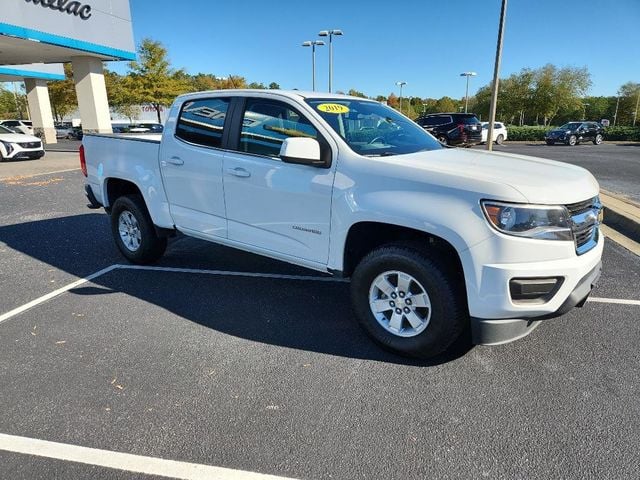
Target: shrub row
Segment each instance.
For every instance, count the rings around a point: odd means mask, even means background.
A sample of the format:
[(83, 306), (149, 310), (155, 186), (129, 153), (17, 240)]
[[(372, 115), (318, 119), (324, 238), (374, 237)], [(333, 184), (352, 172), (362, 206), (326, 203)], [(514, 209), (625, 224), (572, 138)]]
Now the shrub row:
[[(556, 127), (528, 126), (508, 126), (508, 140), (517, 141), (543, 141), (545, 133)], [(619, 126), (605, 128), (604, 140), (623, 141), (640, 141), (640, 127)]]

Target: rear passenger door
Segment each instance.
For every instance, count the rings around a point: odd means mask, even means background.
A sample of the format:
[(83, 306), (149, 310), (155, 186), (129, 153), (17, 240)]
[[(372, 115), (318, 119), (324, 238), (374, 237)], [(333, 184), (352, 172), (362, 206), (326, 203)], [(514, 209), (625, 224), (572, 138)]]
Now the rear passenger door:
[[(161, 144), (160, 161), (162, 176), (169, 203), (169, 210), (178, 229), (206, 237), (227, 237), (227, 231), (223, 187), (223, 164), (224, 152), (222, 148), (226, 139), (227, 119), (232, 97), (207, 97), (184, 101), (176, 120), (170, 118), (166, 130), (175, 132), (173, 136), (165, 135)], [(175, 122), (175, 127), (170, 123)]]
[(280, 147), (287, 137), (303, 137), (323, 140), (324, 148), (330, 148), (313, 122), (294, 105), (278, 100), (249, 96), (243, 109), (238, 110), (237, 132), (230, 140), (230, 148), (236, 152), (227, 152), (224, 161), (224, 187), (230, 240), (254, 246), (260, 249), (325, 265), (328, 259), (330, 226), (331, 200), (335, 168), (334, 161), (330, 168), (284, 163), (279, 157)]

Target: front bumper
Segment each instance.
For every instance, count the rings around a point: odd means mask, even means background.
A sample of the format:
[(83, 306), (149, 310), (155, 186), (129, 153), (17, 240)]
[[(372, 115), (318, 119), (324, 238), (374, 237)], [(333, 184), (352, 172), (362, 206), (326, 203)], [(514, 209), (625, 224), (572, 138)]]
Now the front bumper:
[(592, 289), (596, 285), (601, 273), (601, 260), (588, 274), (583, 277), (559, 308), (554, 312), (536, 317), (519, 319), (486, 319), (471, 317), (472, 342), (476, 344), (496, 345), (513, 341), (528, 335), (544, 320), (557, 317), (566, 313), (575, 307), (582, 307), (586, 301)]

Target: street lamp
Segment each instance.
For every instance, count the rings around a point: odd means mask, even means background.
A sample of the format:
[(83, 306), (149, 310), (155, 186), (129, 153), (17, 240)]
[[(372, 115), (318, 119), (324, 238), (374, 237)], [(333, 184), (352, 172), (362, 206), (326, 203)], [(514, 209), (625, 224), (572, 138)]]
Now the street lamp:
[(329, 62), (329, 93), (333, 92), (332, 91), (333, 63), (332, 44), (332, 36), (343, 36), (343, 31), (336, 29), (331, 30), (326, 30), (320, 31), (318, 35), (322, 37), (328, 36), (329, 38), (330, 55)]
[(492, 151), (493, 147), (493, 134), (496, 115), (500, 68), (502, 52), (502, 47), (507, 7), (508, 0), (502, 0), (496, 49), (491, 96), (490, 110), (489, 115), (489, 122), (487, 136), (487, 150)]
[(469, 81), (469, 77), (471, 76), (475, 76), (478, 74), (475, 72), (464, 72), (459, 75), (461, 76), (465, 76), (466, 78), (466, 84), (465, 103), (464, 112), (467, 113), (468, 105), (468, 99)]
[(322, 41), (306, 41), (302, 43), (302, 47), (307, 47), (311, 46), (312, 48), (312, 90), (315, 91), (315, 50), (316, 46), (322, 46), (326, 44)]
[(400, 113), (402, 113), (402, 90), (403, 86), (407, 84), (407, 82), (403, 81), (399, 81), (395, 83), (400, 87), (400, 91), (399, 104)]
[(426, 112), (426, 108), (428, 104), (426, 103), (422, 103), (423, 108), (423, 112), (421, 113), (425, 114)]

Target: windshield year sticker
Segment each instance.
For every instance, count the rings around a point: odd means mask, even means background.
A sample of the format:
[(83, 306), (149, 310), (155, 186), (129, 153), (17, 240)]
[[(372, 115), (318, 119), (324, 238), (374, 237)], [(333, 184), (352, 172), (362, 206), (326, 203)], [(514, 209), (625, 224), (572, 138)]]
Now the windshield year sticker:
[(326, 113), (337, 114), (342, 114), (347, 113), (350, 111), (348, 107), (344, 105), (333, 103), (326, 103), (322, 104), (319, 104), (317, 107), (318, 110)]

